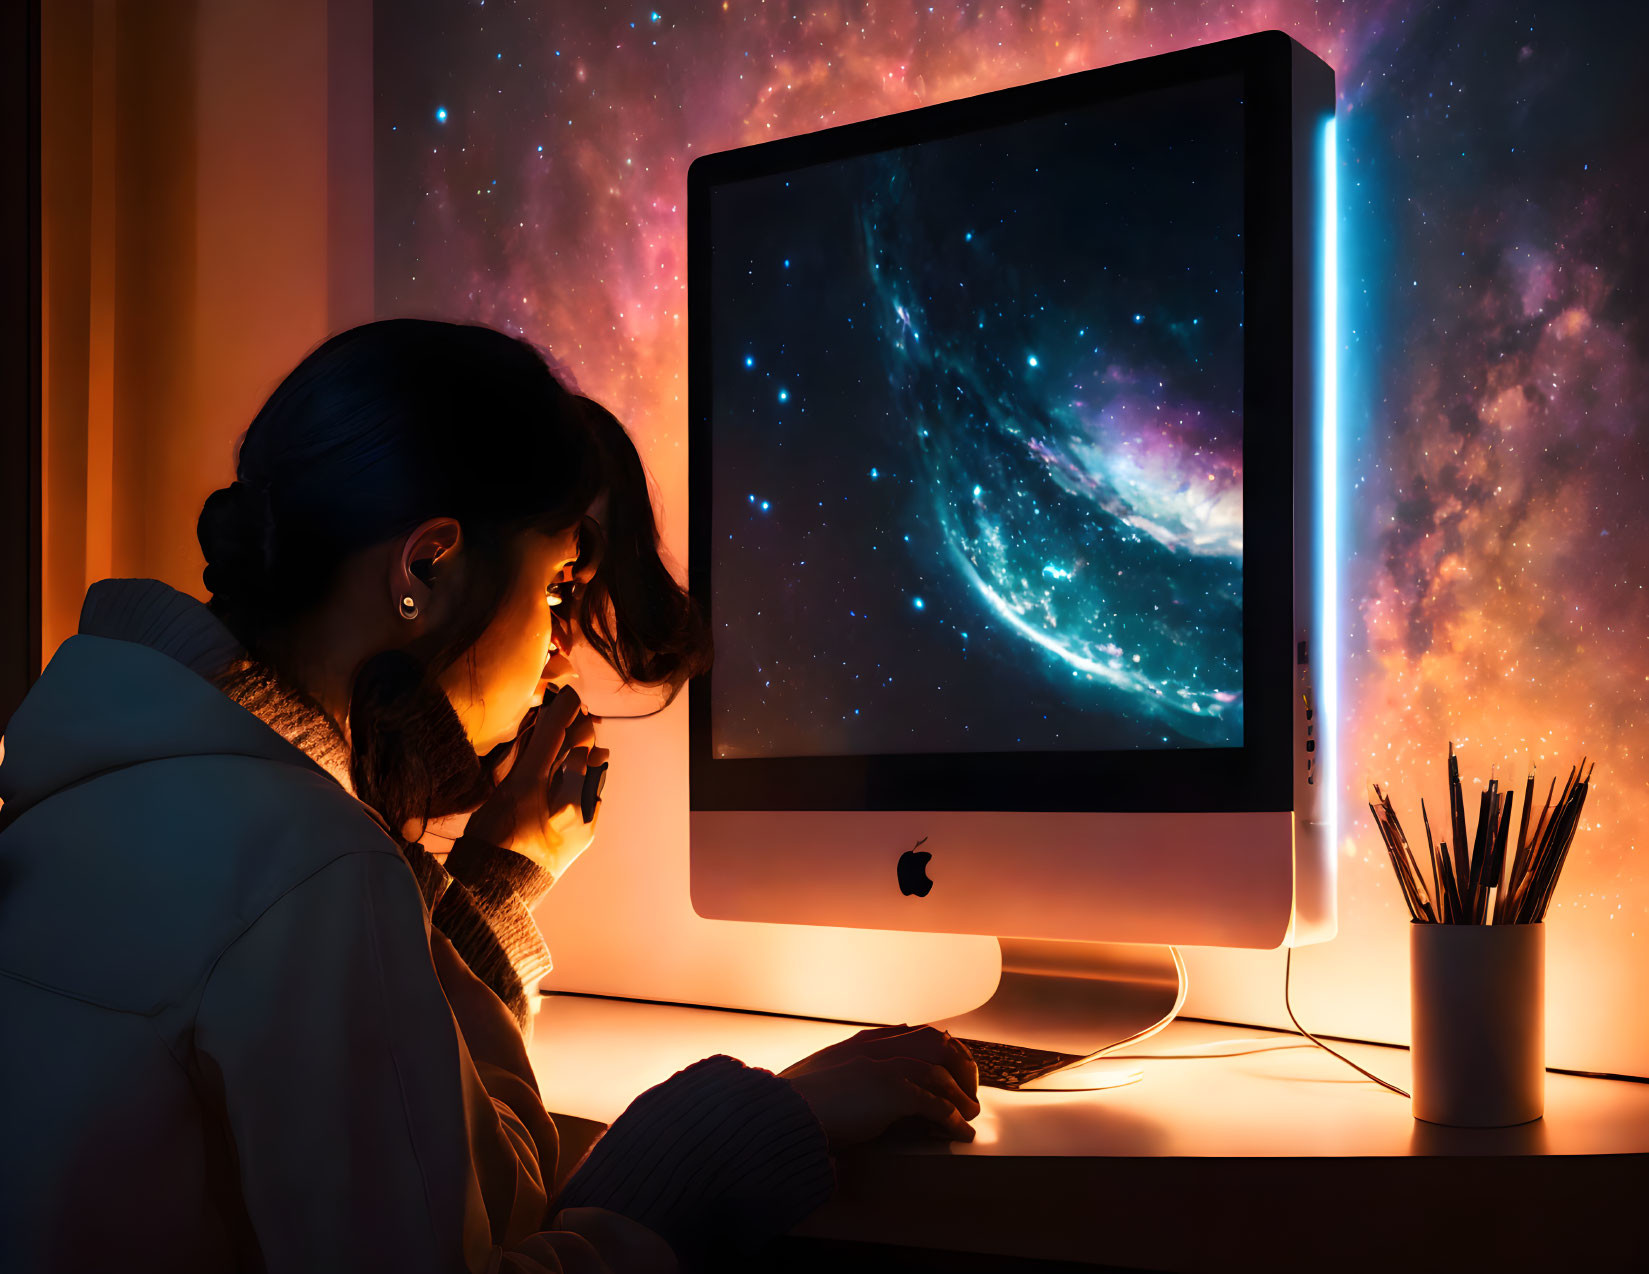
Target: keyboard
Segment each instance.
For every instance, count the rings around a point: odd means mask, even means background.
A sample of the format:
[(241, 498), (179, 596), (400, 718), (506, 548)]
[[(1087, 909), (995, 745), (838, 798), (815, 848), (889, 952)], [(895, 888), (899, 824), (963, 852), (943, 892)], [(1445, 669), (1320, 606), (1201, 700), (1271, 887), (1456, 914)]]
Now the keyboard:
[(958, 1041), (968, 1048), (978, 1068), (980, 1085), (1013, 1090), (1034, 1079), (1081, 1060), (1081, 1056), (993, 1042), (962, 1038)]

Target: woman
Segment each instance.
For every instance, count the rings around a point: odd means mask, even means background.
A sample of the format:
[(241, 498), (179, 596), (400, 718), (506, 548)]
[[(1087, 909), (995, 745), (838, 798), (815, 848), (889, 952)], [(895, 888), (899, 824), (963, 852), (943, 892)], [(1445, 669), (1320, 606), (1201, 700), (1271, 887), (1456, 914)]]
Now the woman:
[[(641, 464), (616, 420), (564, 390), (532, 347), (486, 328), (398, 320), (361, 327), (322, 344), (275, 390), (241, 441), (235, 482), (209, 497), (198, 522), (209, 607), (153, 581), (106, 581), (90, 590), (80, 623), (11, 721), (0, 776), (0, 1092), (0, 1269), (425, 1270), (664, 1270), (785, 1230), (829, 1193), (828, 1147), (870, 1137), (908, 1116), (965, 1139), (976, 1077), (962, 1047), (932, 1029), (867, 1032), (776, 1075), (712, 1057), (640, 1097), (557, 1192), (557, 1143), (524, 1050), (532, 989), (547, 963), (529, 908), (590, 842), (601, 750), (573, 689), (556, 687), (569, 641), (584, 640), (628, 681), (676, 690), (709, 657), (704, 623), (661, 562)], [(474, 811), (444, 864), (417, 845), (428, 819)]]

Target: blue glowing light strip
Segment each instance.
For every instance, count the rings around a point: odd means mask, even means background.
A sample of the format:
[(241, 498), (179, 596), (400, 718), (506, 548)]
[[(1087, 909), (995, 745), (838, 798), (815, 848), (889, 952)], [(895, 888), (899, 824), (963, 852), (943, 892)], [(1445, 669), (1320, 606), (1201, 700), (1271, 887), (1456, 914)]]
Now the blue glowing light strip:
[(1336, 119), (1331, 115), (1323, 130), (1323, 258), (1321, 264), (1322, 306), (1320, 488), (1321, 509), (1318, 660), (1320, 689), (1319, 736), (1322, 762), (1319, 778), (1324, 789), (1319, 795), (1331, 852), (1338, 854), (1339, 636), (1339, 534), (1338, 482), (1339, 478), (1338, 283), (1339, 268)]

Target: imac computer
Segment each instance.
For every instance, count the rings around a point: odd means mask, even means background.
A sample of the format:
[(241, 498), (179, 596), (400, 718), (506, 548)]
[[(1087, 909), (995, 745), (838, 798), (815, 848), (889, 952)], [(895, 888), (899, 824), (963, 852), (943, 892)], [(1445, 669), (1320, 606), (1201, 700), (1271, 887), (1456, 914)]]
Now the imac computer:
[(696, 912), (710, 918), (997, 935), (1004, 974), (992, 1000), (947, 1027), (1023, 1060), (1009, 1085), (1138, 1040), (1173, 1017), (1185, 994), (1179, 944), (1266, 948), (1328, 939), (1335, 929), (1334, 83), (1331, 69), (1282, 33), (1268, 32), (700, 158), (689, 171), (690, 585), (714, 628), (716, 663), (690, 690), (691, 889)]

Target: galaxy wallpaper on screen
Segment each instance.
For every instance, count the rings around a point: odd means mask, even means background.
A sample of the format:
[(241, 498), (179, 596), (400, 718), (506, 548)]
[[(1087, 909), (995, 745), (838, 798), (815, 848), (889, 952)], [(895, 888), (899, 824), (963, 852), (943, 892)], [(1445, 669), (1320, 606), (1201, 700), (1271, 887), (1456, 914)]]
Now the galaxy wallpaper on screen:
[(711, 744), (717, 756), (1138, 748), (1242, 742), (1242, 111), (1239, 81), (1230, 78), (716, 187), (709, 198), (713, 603), (717, 648)]
[[(1526, 770), (1562, 776), (1584, 753), (1598, 762), (1585, 820), (1547, 920), (1549, 1055), (1578, 1048), (1584, 1068), (1649, 1073), (1649, 1036), (1628, 1006), (1649, 1002), (1649, 657), (1649, 170), (1642, 160), (1642, 50), (1649, 46), (1649, 5), (1508, 0), (811, 0), (559, 4), (546, 0), (408, 0), (380, 8), (377, 35), (377, 285), (381, 311), (471, 317), (524, 334), (633, 428), (657, 481), (667, 539), (686, 552), (686, 172), (695, 156), (1262, 30), (1283, 29), (1336, 69), (1339, 126), (1342, 591), (1340, 937), (1295, 959), (1295, 981), (1320, 1030), (1405, 1037), (1407, 914), (1361, 794), (1365, 779), (1388, 785), (1401, 814), (1442, 799), (1447, 741), (1454, 739), (1467, 782)], [(910, 437), (888, 448), (910, 505), (877, 492), (878, 559), (914, 525), (931, 539), (896, 569), (860, 578), (899, 584), (912, 636), (973, 682), (986, 643), (1027, 687), (1033, 641), (996, 620), (988, 637), (965, 622), (982, 595), (940, 537), (936, 494), (991, 573), (970, 489), (929, 482)], [(1110, 390), (1077, 361), (1057, 365), (1057, 397), (1005, 362), (966, 367), (980, 402), (1011, 394), (1014, 412), (1103, 413), (1110, 401), (1143, 408), (1137, 388)], [(1065, 491), (1112, 466), (1076, 449), (1070, 419), (1038, 436), (1066, 441), (1040, 475), (1098, 523), (1107, 497)], [(915, 287), (864, 292), (863, 369), (892, 397), (885, 305), (916, 296)], [(795, 369), (810, 425), (826, 379), (748, 331), (764, 391)], [(1058, 338), (1060, 358), (1075, 358), (1068, 316), (1033, 321), (1022, 297), (1004, 310), (1029, 358), (1032, 338)], [(869, 500), (873, 455), (833, 468), (836, 499)], [(1159, 341), (1189, 315), (1168, 295), (1147, 311), (1140, 340)], [(1219, 408), (1220, 390), (1175, 384), (1174, 412)], [(936, 612), (917, 625), (912, 590), (931, 579)], [(859, 595), (843, 590), (827, 623), (846, 630)], [(1212, 678), (1164, 668), (1144, 674), (1217, 690)], [(859, 227), (884, 238), (925, 231), (925, 223)], [(1110, 709), (1111, 726), (1143, 730), (1147, 715)], [(928, 369), (916, 364), (897, 392), (920, 397)], [(1076, 382), (1112, 393), (1071, 409)], [(1158, 643), (1115, 643), (1142, 664)], [(1122, 346), (1165, 363), (1173, 346)], [(1018, 535), (1007, 504), (982, 510)], [(1075, 564), (1052, 550), (1034, 566)], [(1029, 436), (1013, 463), (1030, 470)], [(1101, 688), (1064, 672), (1083, 695)]]

